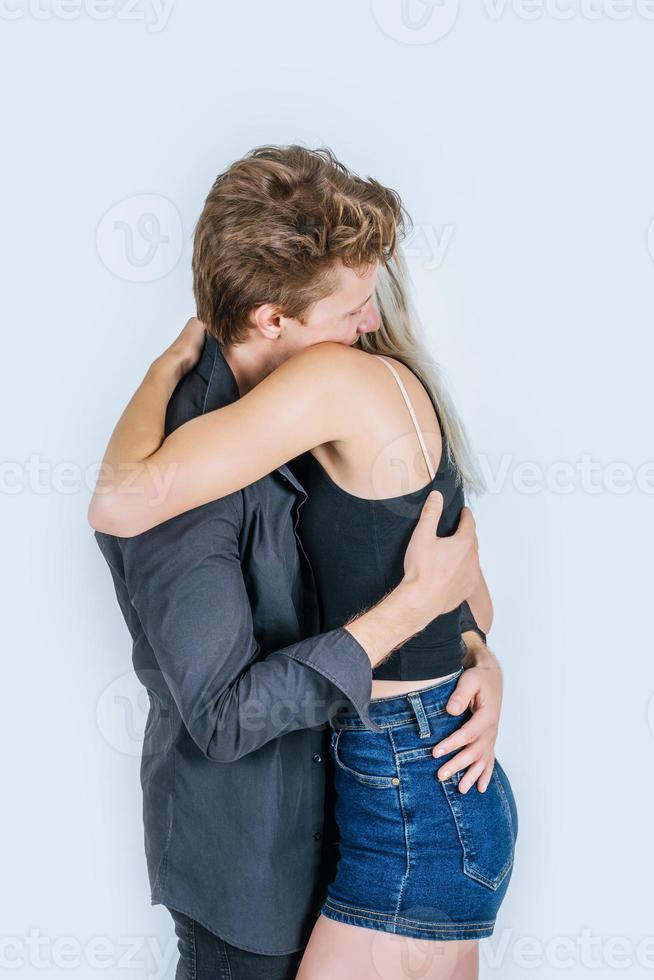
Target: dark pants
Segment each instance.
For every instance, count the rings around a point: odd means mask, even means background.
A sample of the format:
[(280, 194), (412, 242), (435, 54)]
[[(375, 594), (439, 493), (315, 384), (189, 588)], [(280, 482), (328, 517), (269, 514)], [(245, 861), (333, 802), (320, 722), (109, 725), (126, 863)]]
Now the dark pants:
[(174, 921), (180, 956), (176, 973), (176, 980), (294, 980), (304, 951), (279, 956), (269, 956), (248, 952), (237, 948), (214, 935), (194, 920), (179, 912), (169, 910)]

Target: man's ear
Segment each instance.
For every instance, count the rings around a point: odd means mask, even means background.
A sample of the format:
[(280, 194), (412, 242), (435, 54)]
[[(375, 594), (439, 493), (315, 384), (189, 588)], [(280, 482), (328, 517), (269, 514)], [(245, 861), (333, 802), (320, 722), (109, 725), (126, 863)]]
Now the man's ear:
[(264, 304), (255, 309), (252, 315), (252, 320), (253, 324), (262, 337), (269, 340), (278, 340), (282, 330), (281, 319), (281, 313), (279, 309), (271, 304)]

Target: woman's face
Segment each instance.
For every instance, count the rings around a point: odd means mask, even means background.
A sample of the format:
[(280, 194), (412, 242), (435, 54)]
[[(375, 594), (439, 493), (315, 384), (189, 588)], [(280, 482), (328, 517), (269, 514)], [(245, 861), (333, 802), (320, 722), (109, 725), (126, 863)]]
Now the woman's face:
[(364, 270), (352, 270), (340, 264), (337, 269), (337, 286), (334, 292), (314, 305), (303, 323), (289, 318), (279, 318), (283, 328), (285, 346), (289, 345), (292, 353), (321, 342), (335, 342), (350, 346), (355, 343), (361, 334), (376, 331), (380, 325), (380, 317), (374, 304), (373, 297), (377, 274), (377, 262)]

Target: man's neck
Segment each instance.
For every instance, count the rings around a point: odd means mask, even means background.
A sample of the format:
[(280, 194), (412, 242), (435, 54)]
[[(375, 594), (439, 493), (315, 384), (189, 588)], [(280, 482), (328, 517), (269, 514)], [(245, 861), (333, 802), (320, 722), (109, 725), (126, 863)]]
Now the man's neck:
[(279, 342), (270, 341), (257, 335), (240, 344), (230, 346), (223, 349), (223, 354), (236, 380), (240, 395), (244, 395), (258, 384), (288, 358), (289, 354)]

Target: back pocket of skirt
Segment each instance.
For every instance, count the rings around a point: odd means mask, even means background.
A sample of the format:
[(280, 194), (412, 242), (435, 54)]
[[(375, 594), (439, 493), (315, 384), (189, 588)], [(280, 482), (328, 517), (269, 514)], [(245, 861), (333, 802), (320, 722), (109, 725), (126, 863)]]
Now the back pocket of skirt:
[(465, 772), (458, 772), (451, 778), (441, 783), (454, 818), (463, 852), (463, 870), (466, 875), (493, 890), (497, 889), (512, 868), (516, 836), (513, 824), (511, 805), (503, 784), (495, 768), (486, 793), (480, 793), (475, 784), (465, 795), (459, 791), (458, 785)]

